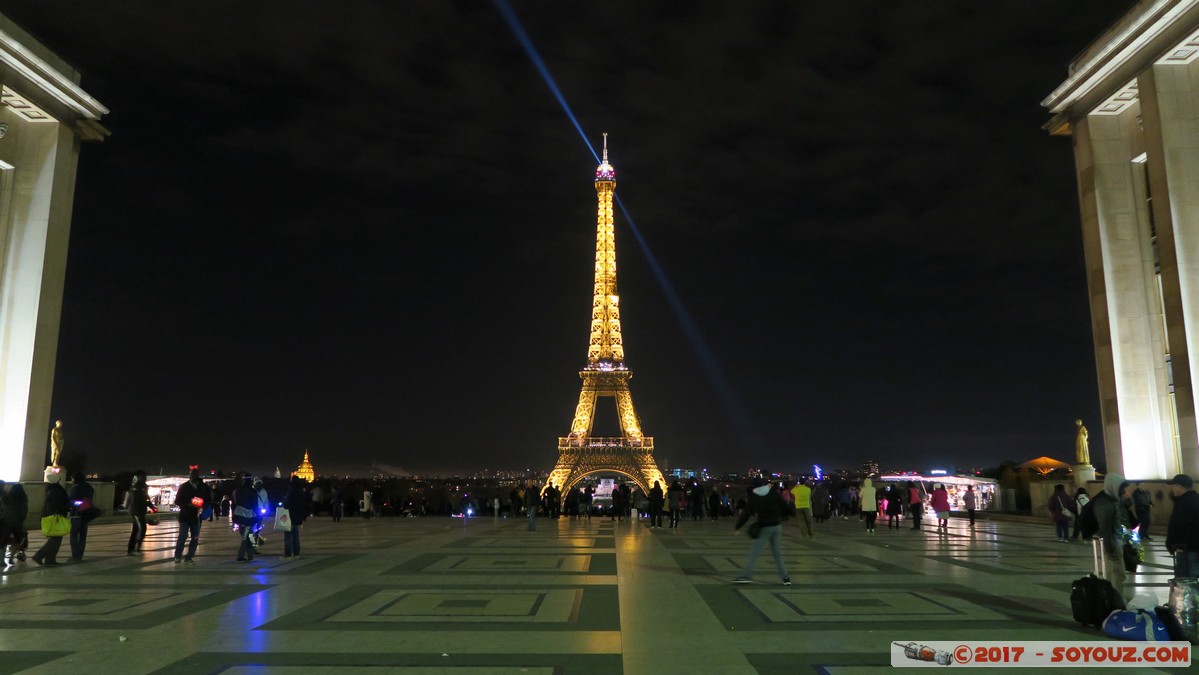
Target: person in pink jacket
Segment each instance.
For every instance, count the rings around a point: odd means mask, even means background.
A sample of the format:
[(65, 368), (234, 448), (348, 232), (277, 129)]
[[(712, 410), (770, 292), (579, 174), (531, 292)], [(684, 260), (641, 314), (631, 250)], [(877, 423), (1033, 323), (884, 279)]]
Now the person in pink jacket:
[(943, 484), (935, 483), (931, 496), (930, 503), (931, 507), (936, 513), (938, 520), (937, 528), (947, 532), (950, 508), (948, 492)]

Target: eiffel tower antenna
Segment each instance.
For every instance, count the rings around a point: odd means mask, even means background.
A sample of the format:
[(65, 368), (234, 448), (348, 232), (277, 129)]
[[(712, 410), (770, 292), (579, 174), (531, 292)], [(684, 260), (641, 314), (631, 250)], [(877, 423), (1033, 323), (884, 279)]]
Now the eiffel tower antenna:
[[(632, 479), (647, 495), (656, 481), (665, 489), (665, 480), (653, 459), (653, 438), (643, 435), (640, 420), (634, 408), (628, 381), (633, 376), (625, 363), (617, 289), (613, 205), (616, 182), (614, 169), (608, 161), (607, 132), (603, 136), (603, 160), (596, 170), (595, 185), (598, 201), (594, 291), (587, 360), (580, 374), (583, 384), (569, 436), (559, 438), (559, 459), (546, 484), (556, 486), (564, 494), (585, 476), (603, 471), (620, 473)], [(592, 437), (597, 399), (604, 397), (614, 398), (621, 430), (620, 437)]]

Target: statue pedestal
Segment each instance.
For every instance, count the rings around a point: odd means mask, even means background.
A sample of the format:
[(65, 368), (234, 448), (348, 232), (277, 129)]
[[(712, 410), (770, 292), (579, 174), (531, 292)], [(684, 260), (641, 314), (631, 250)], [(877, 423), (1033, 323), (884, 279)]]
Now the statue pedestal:
[(1075, 465), (1073, 469), (1074, 481), (1076, 487), (1085, 487), (1088, 482), (1096, 480), (1096, 470), (1091, 464), (1082, 464), (1080, 465)]
[(62, 474), (63, 470), (62, 467), (54, 466), (48, 466), (45, 468), (43, 482), (47, 483), (56, 482), (63, 483), (63, 478)]

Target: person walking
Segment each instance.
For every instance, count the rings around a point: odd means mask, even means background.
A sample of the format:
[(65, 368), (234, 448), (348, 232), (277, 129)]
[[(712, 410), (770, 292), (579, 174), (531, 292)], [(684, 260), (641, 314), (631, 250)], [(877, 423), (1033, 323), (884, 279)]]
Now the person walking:
[(1145, 487), (1144, 483), (1137, 483), (1135, 491), (1132, 494), (1132, 498), (1136, 519), (1139, 524), (1138, 529), (1141, 541), (1151, 541), (1149, 534), (1153, 504), (1151, 493)]
[(21, 483), (15, 482), (10, 486), (0, 502), (0, 551), (4, 554), (6, 563), (11, 565), (26, 558), (21, 544), (26, 538), (24, 526), (28, 513), (28, 498)]
[(903, 502), (901, 490), (897, 485), (893, 484), (887, 488), (886, 497), (887, 502), (886, 511), (888, 518), (888, 529), (894, 529), (898, 530), (900, 527), (900, 521), (903, 509)]
[(949, 496), (946, 488), (940, 483), (934, 483), (934, 488), (930, 500), (930, 506), (935, 513), (938, 520), (937, 529), (947, 533), (950, 510)]
[[(45, 494), (42, 511), (42, 518), (53, 515), (65, 517), (69, 516), (69, 499), (66, 491), (61, 484), (61, 474), (52, 472), (45, 486)], [(61, 546), (63, 535), (48, 537), (43, 545), (32, 557), (36, 564), (51, 566), (60, 564), (56, 558)]]
[[(208, 486), (201, 480), (198, 468), (192, 467), (189, 473), (189, 480), (180, 486), (174, 502), (179, 508), (178, 517), (179, 526), (174, 555), (175, 565), (183, 562), (193, 565), (201, 527), (201, 516), (203, 509), (211, 504), (212, 494)], [(187, 555), (184, 555), (184, 543), (188, 543)]]
[(1059, 542), (1068, 544), (1070, 531), (1069, 527), (1071, 519), (1077, 518), (1077, 507), (1073, 499), (1065, 491), (1064, 485), (1058, 484), (1054, 486), (1054, 491), (1049, 498), (1047, 506), (1056, 527), (1056, 532)]
[(667, 499), (670, 512), (670, 527), (676, 534), (680, 518), (682, 504), (685, 493), (679, 482), (674, 480), (667, 492)]
[[(975, 513), (977, 506), (977, 494), (974, 490), (973, 485), (969, 485), (963, 497), (963, 502), (968, 514), (969, 521), (969, 525), (972, 529), (975, 525)], [(1085, 490), (1080, 489), (1085, 496)]]
[(907, 487), (907, 501), (910, 515), (913, 522), (912, 530), (920, 530), (923, 511), (923, 501), (919, 490), (914, 481), (909, 481)]
[(754, 569), (762, 548), (766, 543), (770, 544), (777, 571), (783, 584), (787, 586), (792, 585), (782, 557), (781, 546), (781, 527), (782, 517), (787, 508), (787, 504), (779, 491), (761, 478), (755, 478), (748, 499), (747, 508), (740, 514), (733, 532), (738, 533), (752, 515), (756, 518), (754, 525), (758, 531), (752, 541), (748, 559), (740, 575), (733, 582), (739, 584), (752, 583)]
[(1130, 484), (1119, 474), (1110, 471), (1105, 477), (1103, 490), (1092, 499), (1092, 507), (1098, 526), (1096, 533), (1103, 541), (1102, 547), (1108, 580), (1119, 594), (1124, 598), (1124, 583), (1126, 575), (1123, 557), (1124, 534), (1132, 528)]
[(98, 510), (94, 505), (94, 489), (86, 480), (85, 475), (81, 472), (77, 472), (72, 475), (72, 487), (69, 495), (70, 501), (70, 515), (71, 527), (69, 540), (71, 553), (70, 560), (76, 562), (81, 561), (85, 550), (89, 523), (98, 514)]
[(140, 469), (134, 472), (130, 488), (126, 495), (124, 506), (132, 521), (131, 531), (127, 549), (127, 555), (132, 556), (140, 552), (145, 538), (147, 525), (146, 520), (147, 509), (150, 504), (146, 482), (146, 473)]
[(878, 514), (877, 492), (870, 478), (864, 478), (859, 494), (859, 508), (864, 517), (867, 533), (873, 535), (875, 532), (875, 525)]
[(1167, 526), (1166, 548), (1174, 558), (1174, 578), (1192, 578), (1199, 577), (1199, 494), (1193, 490), (1193, 481), (1188, 475), (1178, 474), (1166, 483), (1170, 486), (1173, 503), (1173, 509)]
[(292, 476), (288, 492), (283, 501), (283, 507), (288, 510), (290, 522), (290, 530), (284, 532), (284, 558), (300, 558), (300, 534), (302, 525), (310, 515), (310, 497), (304, 486), (304, 481), (298, 476)]
[(536, 515), (539, 505), (539, 490), (533, 482), (525, 489), (524, 504), (528, 518), (528, 531), (536, 531)]
[(836, 510), (833, 516), (839, 516), (843, 519), (848, 519), (852, 497), (848, 484), (842, 483), (835, 492)]
[(654, 481), (653, 486), (649, 493), (648, 499), (650, 515), (650, 529), (661, 529), (663, 507), (665, 502), (665, 496), (659, 481)]
[(235, 489), (233, 496), (233, 521), (238, 530), (240, 537), (240, 543), (236, 562), (247, 562), (252, 561), (255, 551), (253, 539), (253, 528), (257, 518), (258, 495), (253, 486), (253, 477), (247, 473), (242, 480), (242, 484)]

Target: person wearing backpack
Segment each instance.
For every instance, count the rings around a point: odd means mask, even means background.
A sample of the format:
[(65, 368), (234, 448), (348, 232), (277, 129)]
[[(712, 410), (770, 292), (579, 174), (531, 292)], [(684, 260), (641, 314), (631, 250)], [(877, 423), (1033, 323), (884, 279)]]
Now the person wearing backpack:
[(1082, 514), (1086, 506), (1091, 501), (1085, 487), (1078, 488), (1074, 496), (1074, 500), (1076, 505), (1079, 517), (1074, 519), (1074, 525), (1071, 540), (1078, 540), (1081, 536), (1081, 526)]
[(1133, 519), (1130, 511), (1131, 499), (1128, 489), (1130, 485), (1123, 476), (1112, 472), (1105, 477), (1104, 490), (1095, 497), (1089, 505), (1093, 513), (1097, 528), (1093, 534), (1103, 539), (1102, 548), (1108, 580), (1119, 594), (1124, 597), (1125, 568), (1123, 558), (1124, 533), (1133, 527)]

